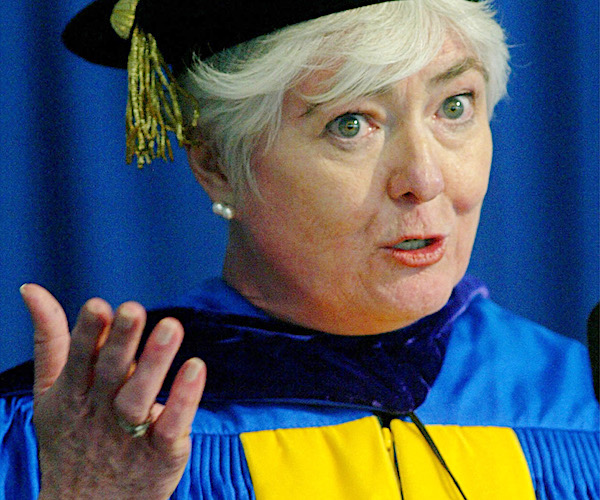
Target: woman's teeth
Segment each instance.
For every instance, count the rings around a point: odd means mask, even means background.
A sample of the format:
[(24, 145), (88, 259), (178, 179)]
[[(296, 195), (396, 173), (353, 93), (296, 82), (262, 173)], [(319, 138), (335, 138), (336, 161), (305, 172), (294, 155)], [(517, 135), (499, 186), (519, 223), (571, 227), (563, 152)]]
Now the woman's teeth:
[(394, 248), (402, 250), (418, 250), (424, 248), (433, 243), (433, 239), (409, 239), (411, 240), (406, 240), (394, 246)]

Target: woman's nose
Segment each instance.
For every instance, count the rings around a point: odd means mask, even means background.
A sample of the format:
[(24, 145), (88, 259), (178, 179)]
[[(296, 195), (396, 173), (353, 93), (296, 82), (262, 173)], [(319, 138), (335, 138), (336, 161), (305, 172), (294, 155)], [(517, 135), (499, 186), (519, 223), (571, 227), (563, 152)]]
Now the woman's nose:
[(402, 199), (413, 202), (422, 203), (432, 200), (444, 191), (445, 184), (441, 161), (436, 148), (435, 139), (425, 130), (414, 130), (409, 133), (405, 129), (393, 144), (390, 159), (391, 171), (388, 183), (388, 194), (394, 200)]

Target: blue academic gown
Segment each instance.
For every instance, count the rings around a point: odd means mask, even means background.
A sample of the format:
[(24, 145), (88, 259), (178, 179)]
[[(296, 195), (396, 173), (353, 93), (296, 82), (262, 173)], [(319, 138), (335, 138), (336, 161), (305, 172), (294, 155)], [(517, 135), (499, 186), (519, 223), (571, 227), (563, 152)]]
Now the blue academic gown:
[[(457, 286), (446, 308), (398, 332), (366, 337), (339, 337), (303, 329), (271, 319), (218, 279), (209, 281), (199, 290), (148, 316), (150, 326), (166, 315), (179, 316), (187, 332), (184, 344), (174, 363), (176, 369), (187, 357), (199, 355), (207, 362), (209, 374), (206, 391), (192, 428), (192, 454), (173, 499), (383, 499), (460, 499), (459, 486), (468, 499), (581, 500), (600, 499), (599, 407), (594, 397), (587, 353), (582, 345), (504, 310), (488, 298), (487, 289), (469, 276)], [(35, 498), (39, 490), (36, 438), (32, 424), (31, 369), (26, 365), (0, 377), (0, 500)], [(427, 437), (410, 420), (414, 414), (425, 424)], [(172, 378), (170, 374), (162, 393), (165, 398)]]

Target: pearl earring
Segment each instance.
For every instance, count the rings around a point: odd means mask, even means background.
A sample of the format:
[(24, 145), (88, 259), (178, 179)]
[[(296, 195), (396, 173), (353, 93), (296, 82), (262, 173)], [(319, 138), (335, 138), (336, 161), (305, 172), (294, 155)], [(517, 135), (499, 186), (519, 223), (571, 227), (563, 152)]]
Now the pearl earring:
[(231, 220), (235, 217), (235, 213), (234, 208), (226, 204), (218, 202), (214, 202), (212, 206), (213, 213), (222, 217), (226, 220)]

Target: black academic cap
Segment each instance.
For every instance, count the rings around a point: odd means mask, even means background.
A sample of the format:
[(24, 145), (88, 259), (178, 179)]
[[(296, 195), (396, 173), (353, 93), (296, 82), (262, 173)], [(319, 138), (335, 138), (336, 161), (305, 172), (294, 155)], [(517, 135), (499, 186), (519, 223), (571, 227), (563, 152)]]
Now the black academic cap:
[[(146, 32), (154, 36), (166, 61), (177, 70), (188, 62), (195, 51), (204, 58), (224, 49), (288, 26), (326, 15), (372, 4), (381, 3), (389, 0), (139, 0), (135, 8), (136, 0), (123, 0), (135, 9), (135, 22)], [(120, 68), (126, 68), (129, 51), (129, 43), (117, 35), (111, 26), (110, 17), (118, 0), (96, 0), (81, 11), (70, 21), (63, 33), (63, 40), (69, 50), (94, 63)]]
[[(145, 32), (153, 35), (166, 62), (172, 66), (176, 72), (189, 62), (194, 52), (205, 58), (224, 49), (291, 25), (333, 13), (382, 2), (387, 0), (161, 0), (140, 0), (135, 8), (135, 1), (128, 0), (135, 9), (135, 23)], [(70, 21), (63, 33), (63, 41), (69, 50), (93, 63), (120, 68), (126, 68), (129, 51), (129, 41), (118, 36), (109, 21), (117, 0), (96, 0), (81, 11)]]

